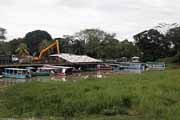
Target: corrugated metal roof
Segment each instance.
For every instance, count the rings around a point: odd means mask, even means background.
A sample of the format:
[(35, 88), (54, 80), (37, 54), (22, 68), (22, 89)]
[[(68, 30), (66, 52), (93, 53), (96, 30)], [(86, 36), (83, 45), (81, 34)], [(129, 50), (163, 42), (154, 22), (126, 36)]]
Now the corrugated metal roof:
[(92, 63), (103, 62), (101, 60), (95, 59), (91, 57), (84, 55), (78, 55), (63, 53), (59, 54), (54, 54), (49, 56), (54, 57), (58, 57), (72, 63)]

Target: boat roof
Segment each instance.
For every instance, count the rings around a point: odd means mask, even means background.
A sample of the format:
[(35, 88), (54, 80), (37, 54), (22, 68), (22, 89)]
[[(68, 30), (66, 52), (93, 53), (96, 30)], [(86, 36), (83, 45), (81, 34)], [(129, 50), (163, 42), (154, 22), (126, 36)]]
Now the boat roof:
[(17, 68), (5, 68), (3, 69), (8, 70), (21, 71), (27, 71), (27, 69)]
[(58, 68), (45, 67), (38, 67), (38, 69), (43, 70), (54, 70)]
[(44, 65), (44, 67), (53, 68), (58, 68), (67, 69), (71, 69), (72, 67), (63, 66), (59, 66), (49, 65)]

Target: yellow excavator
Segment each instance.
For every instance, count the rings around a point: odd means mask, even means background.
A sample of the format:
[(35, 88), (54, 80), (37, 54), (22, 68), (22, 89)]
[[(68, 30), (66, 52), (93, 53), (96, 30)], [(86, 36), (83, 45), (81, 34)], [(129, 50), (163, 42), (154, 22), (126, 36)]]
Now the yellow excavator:
[(41, 50), (40, 53), (38, 57), (33, 57), (33, 61), (38, 61), (42, 60), (42, 58), (45, 52), (46, 53), (49, 49), (54, 48), (56, 47), (57, 51), (57, 54), (60, 54), (59, 45), (59, 41), (57, 40), (51, 44), (47, 47)]

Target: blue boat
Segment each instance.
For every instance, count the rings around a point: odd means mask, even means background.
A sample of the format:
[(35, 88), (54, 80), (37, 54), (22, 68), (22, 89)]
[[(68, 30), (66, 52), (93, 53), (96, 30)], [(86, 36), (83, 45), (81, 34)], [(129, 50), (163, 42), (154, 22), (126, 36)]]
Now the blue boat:
[(26, 69), (14, 68), (5, 68), (3, 74), (2, 72), (3, 76), (3, 77), (12, 78), (21, 79), (30, 78), (31, 77), (31, 73), (30, 70)]
[(145, 64), (143, 63), (134, 63), (126, 62), (122, 62), (117, 64), (112, 64), (111, 67), (112, 65), (112, 70), (116, 72), (122, 71), (123, 72), (136, 72), (140, 73), (144, 71), (145, 69)]
[(165, 70), (166, 66), (167, 65), (163, 62), (147, 62), (146, 64), (149, 70)]

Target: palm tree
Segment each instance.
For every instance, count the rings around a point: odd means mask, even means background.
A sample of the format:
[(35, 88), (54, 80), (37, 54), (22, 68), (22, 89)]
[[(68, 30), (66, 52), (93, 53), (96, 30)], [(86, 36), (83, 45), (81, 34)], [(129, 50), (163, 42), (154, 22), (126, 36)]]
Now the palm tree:
[(29, 52), (26, 44), (25, 43), (21, 43), (18, 48), (17, 48), (15, 52), (18, 53), (19, 56), (23, 57), (29, 55)]

